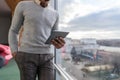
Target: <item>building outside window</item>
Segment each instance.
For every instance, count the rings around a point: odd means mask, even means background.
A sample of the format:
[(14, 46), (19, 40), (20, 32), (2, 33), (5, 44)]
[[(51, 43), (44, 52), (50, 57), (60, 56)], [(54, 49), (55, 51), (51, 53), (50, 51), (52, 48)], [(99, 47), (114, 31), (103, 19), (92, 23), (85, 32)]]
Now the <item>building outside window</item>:
[(56, 50), (57, 60), (57, 64), (61, 66), (73, 79), (78, 80), (119, 80), (120, 78), (120, 65), (119, 61), (120, 57), (120, 35), (119, 37), (120, 31), (120, 22), (119, 24), (120, 18), (120, 1), (118, 0), (111, 0), (107, 1), (103, 0), (58, 0), (58, 9), (60, 16), (60, 25), (59, 23), (60, 30), (70, 32), (68, 36), (65, 38), (66, 44), (62, 49), (58, 50)]

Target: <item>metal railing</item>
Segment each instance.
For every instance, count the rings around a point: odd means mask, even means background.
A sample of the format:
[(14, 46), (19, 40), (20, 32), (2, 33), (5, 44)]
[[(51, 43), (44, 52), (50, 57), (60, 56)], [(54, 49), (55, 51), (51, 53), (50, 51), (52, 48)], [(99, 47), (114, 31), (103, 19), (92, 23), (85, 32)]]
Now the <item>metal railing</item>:
[(62, 67), (54, 63), (53, 63), (58, 73), (63, 77), (64, 77), (65, 80), (76, 80), (74, 79), (65, 71), (65, 69), (64, 71)]

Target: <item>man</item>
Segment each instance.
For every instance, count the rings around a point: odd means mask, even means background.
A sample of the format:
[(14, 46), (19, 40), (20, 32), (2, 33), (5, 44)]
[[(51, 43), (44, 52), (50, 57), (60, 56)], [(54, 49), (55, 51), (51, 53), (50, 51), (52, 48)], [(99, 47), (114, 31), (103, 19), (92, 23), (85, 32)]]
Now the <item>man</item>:
[[(51, 32), (58, 29), (58, 13), (54, 10), (48, 7), (49, 0), (37, 0), (33, 1), (20, 1), (16, 7), (12, 22), (11, 27), (9, 31), (9, 43), (13, 56), (15, 59), (19, 68), (20, 72), (21, 80), (35, 80), (37, 75), (38, 75), (38, 80), (54, 80), (53, 77), (53, 70), (52, 59), (53, 55), (54, 54), (50, 53), (50, 45), (45, 44), (45, 42), (48, 38)], [(59, 37), (54, 40), (51, 41), (51, 44), (55, 46), (58, 49), (64, 46), (65, 42), (63, 38), (61, 37)], [(21, 25), (23, 29), (22, 36), (20, 39), (20, 45), (18, 48), (18, 41), (17, 36), (21, 27)]]

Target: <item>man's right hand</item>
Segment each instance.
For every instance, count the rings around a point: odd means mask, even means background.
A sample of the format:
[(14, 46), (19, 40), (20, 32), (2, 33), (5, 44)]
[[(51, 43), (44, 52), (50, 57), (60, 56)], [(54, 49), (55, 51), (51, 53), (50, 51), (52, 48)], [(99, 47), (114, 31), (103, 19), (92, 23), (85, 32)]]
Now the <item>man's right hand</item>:
[(12, 55), (14, 59), (15, 57), (17, 53), (18, 52), (13, 52)]

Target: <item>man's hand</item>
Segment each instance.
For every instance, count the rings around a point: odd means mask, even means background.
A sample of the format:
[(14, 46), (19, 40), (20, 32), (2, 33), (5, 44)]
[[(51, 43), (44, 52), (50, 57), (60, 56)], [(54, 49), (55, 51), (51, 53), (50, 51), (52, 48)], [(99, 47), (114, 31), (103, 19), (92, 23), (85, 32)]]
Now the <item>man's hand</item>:
[(15, 57), (17, 53), (18, 52), (13, 52), (12, 55), (14, 59)]
[(54, 39), (50, 42), (58, 49), (61, 48), (65, 45), (65, 42), (63, 38), (61, 37), (59, 37)]

